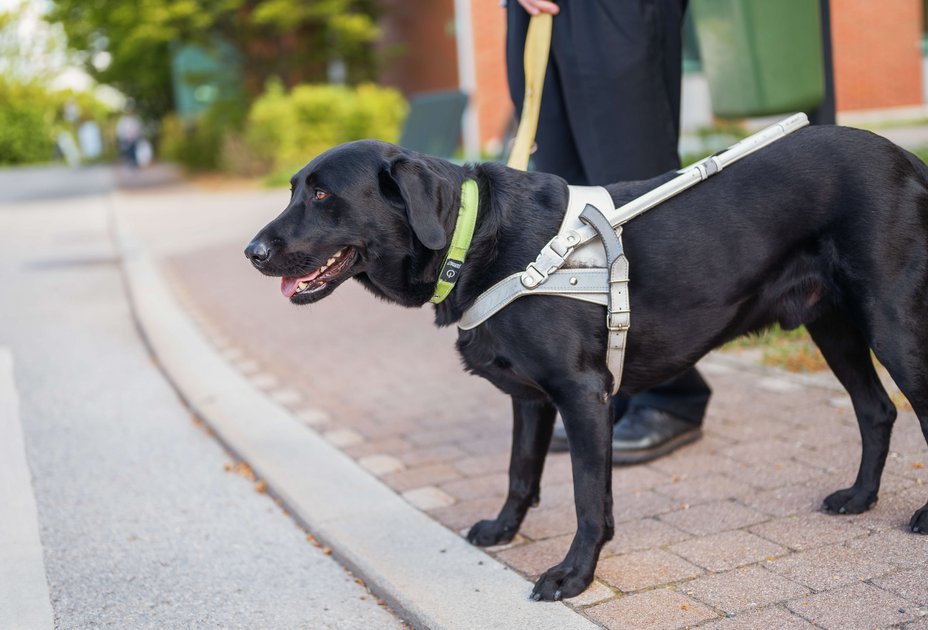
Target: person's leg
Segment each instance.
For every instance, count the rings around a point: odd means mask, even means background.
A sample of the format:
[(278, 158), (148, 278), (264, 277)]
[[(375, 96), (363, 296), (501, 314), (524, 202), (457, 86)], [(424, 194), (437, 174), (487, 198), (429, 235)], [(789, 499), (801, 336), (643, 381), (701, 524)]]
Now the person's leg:
[(710, 387), (695, 368), (690, 368), (678, 376), (632, 398), (629, 407), (629, 412), (639, 407), (649, 407), (659, 409), (673, 415), (690, 424), (697, 426), (701, 425), (711, 393)]
[[(534, 163), (537, 170), (557, 174), (573, 185), (603, 184), (587, 172), (580, 155), (581, 149), (609, 156), (607, 169), (596, 163), (599, 179), (618, 180), (630, 178), (629, 163), (639, 169), (646, 162), (653, 174), (680, 166), (675, 149), (679, 127), (682, 21), (686, 0), (662, 0), (643, 12), (629, 7), (622, 8), (621, 24), (636, 24), (635, 33), (650, 32), (651, 36), (620, 39), (619, 43), (648, 60), (642, 67), (611, 66), (598, 57), (604, 80), (626, 88), (635, 84), (641, 89), (620, 89), (621, 100), (598, 103), (597, 99), (576, 100), (585, 90), (574, 84), (574, 93), (564, 93), (568, 78), (577, 83), (579, 69), (568, 66), (582, 52), (574, 45), (590, 46), (583, 38), (610, 20), (606, 19), (622, 7), (613, 4), (564, 6), (556, 34), (572, 44), (561, 51), (566, 70), (559, 67), (554, 49), (545, 76)], [(711, 391), (694, 369), (641, 395), (630, 405), (628, 400), (614, 396), (611, 409), (616, 426), (613, 443), (613, 462), (623, 463), (656, 457), (700, 436), (699, 429)], [(523, 47), (529, 19), (518, 3), (511, 2), (508, 9), (507, 64), (510, 91), (518, 113), (524, 94)], [(580, 122), (603, 119), (608, 124), (596, 126), (592, 134), (571, 127), (570, 106), (578, 107)], [(560, 423), (555, 429), (550, 449), (567, 450), (567, 435)], [(620, 134), (619, 140), (599, 146), (608, 132)], [(657, 105), (663, 106), (664, 115), (652, 115)], [(605, 106), (612, 115), (596, 115)]]
[[(632, 398), (626, 406), (626, 410), (615, 424), (613, 435), (613, 463), (628, 464), (657, 458), (701, 437), (701, 426), (711, 391), (696, 369), (693, 368), (672, 379)], [(682, 17), (688, 3), (684, 0), (662, 0), (654, 5), (657, 12), (654, 21), (664, 88), (672, 113), (675, 138), (679, 132), (679, 119), (682, 64)], [(678, 168), (678, 164), (667, 163), (667, 168)]]
[(635, 396), (629, 401), (626, 412), (620, 417), (613, 430), (613, 464), (633, 464), (657, 458), (701, 437), (701, 427), (706, 408), (712, 391), (694, 367), (679, 376)]
[(539, 123), (536, 133), (536, 149), (532, 157), (534, 169), (541, 172), (552, 173), (564, 178), (570, 185), (588, 185), (589, 181), (580, 159), (577, 146), (569, 126), (559, 73), (556, 63), (551, 62), (547, 68), (544, 85), (542, 102), (539, 114)]
[[(612, 447), (612, 459), (614, 464), (633, 464), (651, 460), (666, 454), (701, 437), (701, 426), (711, 393), (710, 388), (694, 367), (680, 375), (629, 399), (617, 395), (612, 398), (611, 411), (614, 424)], [(551, 451), (563, 451), (568, 449), (566, 432), (559, 424), (555, 429), (551, 444)]]
[[(530, 159), (534, 170), (558, 175), (573, 185), (588, 185), (588, 178), (584, 171), (575, 140), (571, 131), (565, 101), (562, 93), (563, 87), (559, 70), (552, 54), (546, 70), (535, 140), (536, 147)], [(516, 2), (510, 2), (507, 8), (507, 75), (510, 92), (517, 116), (521, 115), (525, 86), (523, 58), (524, 45), (528, 24), (528, 13)]]

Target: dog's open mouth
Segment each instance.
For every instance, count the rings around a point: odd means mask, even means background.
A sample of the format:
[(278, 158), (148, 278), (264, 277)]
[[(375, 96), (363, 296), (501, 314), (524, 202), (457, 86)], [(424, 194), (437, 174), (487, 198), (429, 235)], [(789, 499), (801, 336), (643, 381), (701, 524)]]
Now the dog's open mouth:
[(341, 248), (330, 257), (325, 264), (308, 274), (299, 277), (285, 276), (281, 277), (281, 292), (285, 297), (293, 299), (297, 296), (308, 296), (312, 294), (321, 293), (331, 283), (341, 280), (357, 259), (357, 250), (349, 245)]

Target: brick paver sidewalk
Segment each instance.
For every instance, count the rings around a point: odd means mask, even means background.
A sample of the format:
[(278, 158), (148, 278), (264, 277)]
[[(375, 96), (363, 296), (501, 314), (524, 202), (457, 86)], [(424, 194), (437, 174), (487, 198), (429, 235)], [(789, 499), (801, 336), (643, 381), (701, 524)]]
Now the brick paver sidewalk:
[[(845, 394), (717, 359), (703, 366), (714, 390), (702, 440), (652, 464), (614, 469), (616, 537), (604, 550), (593, 587), (569, 603), (608, 628), (672, 628), (693, 626), (728, 628), (871, 628), (895, 626), (928, 629), (928, 538), (907, 532), (911, 513), (928, 499), (928, 450), (912, 412), (900, 413), (878, 505), (865, 515), (833, 516), (819, 512), (822, 497), (853, 482), (860, 452), (855, 419)], [(456, 331), (433, 328), (431, 309), (409, 310), (379, 302), (355, 283), (346, 284), (321, 303), (304, 309), (290, 306), (278, 292), (278, 281), (261, 277), (246, 264), (237, 241), (169, 257), (163, 263), (183, 303), (228, 359), (257, 384), (411, 502), (453, 530), (464, 531), (476, 520), (495, 516), (505, 494), (511, 422), (509, 400), (482, 379), (464, 374), (453, 346)], [(551, 454), (546, 467), (540, 507), (531, 510), (516, 541), (489, 553), (531, 578), (563, 558), (575, 526), (568, 455)], [(310, 408), (323, 408), (324, 414), (303, 412)]]

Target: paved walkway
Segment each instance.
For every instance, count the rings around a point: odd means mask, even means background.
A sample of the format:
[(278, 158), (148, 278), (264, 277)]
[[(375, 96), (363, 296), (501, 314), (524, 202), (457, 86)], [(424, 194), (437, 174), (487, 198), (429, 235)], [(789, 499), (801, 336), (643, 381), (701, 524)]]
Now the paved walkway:
[[(912, 412), (900, 413), (879, 504), (865, 515), (837, 517), (818, 512), (822, 497), (853, 482), (859, 455), (859, 437), (847, 397), (842, 392), (755, 368), (746, 361), (716, 356), (703, 365), (714, 389), (703, 440), (653, 464), (614, 469), (616, 537), (604, 550), (593, 587), (569, 603), (587, 617), (609, 628), (901, 627), (928, 630), (928, 538), (909, 533), (904, 525), (928, 496), (928, 450)], [(465, 531), (474, 521), (495, 515), (505, 494), (510, 434), (509, 401), (486, 382), (464, 373), (453, 348), (455, 332), (432, 327), (430, 309), (408, 310), (378, 301), (351, 282), (314, 307), (295, 308), (280, 296), (277, 282), (253, 272), (241, 253), (244, 243), (286, 203), (286, 191), (232, 191), (220, 194), (177, 189), (122, 197), (129, 220), (156, 253), (190, 315), (241, 372), (408, 500), (454, 531)], [(489, 553), (528, 577), (535, 576), (563, 557), (575, 526), (568, 456), (552, 453), (546, 466), (541, 505), (530, 512), (516, 541)]]
[[(330, 556), (311, 544), (302, 528), (277, 506), (186, 409), (150, 355), (133, 321), (109, 225), (108, 168), (75, 172), (62, 169), (45, 173), (62, 195), (25, 203), (35, 195), (11, 195), (17, 203), (0, 203), (0, 453), (0, 626), (5, 630), (52, 627), (63, 628), (364, 628), (403, 628), (403, 624)], [(81, 198), (64, 196), (75, 180), (91, 181)], [(23, 171), (24, 185), (38, 178), (38, 170)], [(7, 183), (17, 185), (11, 172)]]

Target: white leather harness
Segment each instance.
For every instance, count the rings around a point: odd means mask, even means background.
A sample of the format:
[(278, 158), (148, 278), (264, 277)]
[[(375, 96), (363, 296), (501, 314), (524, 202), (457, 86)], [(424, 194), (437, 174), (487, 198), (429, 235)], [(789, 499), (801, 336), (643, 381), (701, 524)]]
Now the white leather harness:
[(544, 247), (539, 255), (524, 271), (510, 275), (481, 294), (464, 313), (458, 325), (459, 329), (468, 330), (478, 326), (515, 299), (531, 294), (564, 296), (606, 306), (606, 326), (608, 331), (606, 363), (613, 377), (613, 390), (618, 391), (621, 382), (627, 334), (631, 323), (629, 295), (629, 265), (624, 253), (621, 236), (622, 224), (717, 173), (730, 164), (808, 124), (806, 114), (796, 114), (739, 142), (723, 152), (705, 159), (679, 172), (675, 178), (616, 209), (606, 188), (569, 186), (569, 203), (559, 231)]

